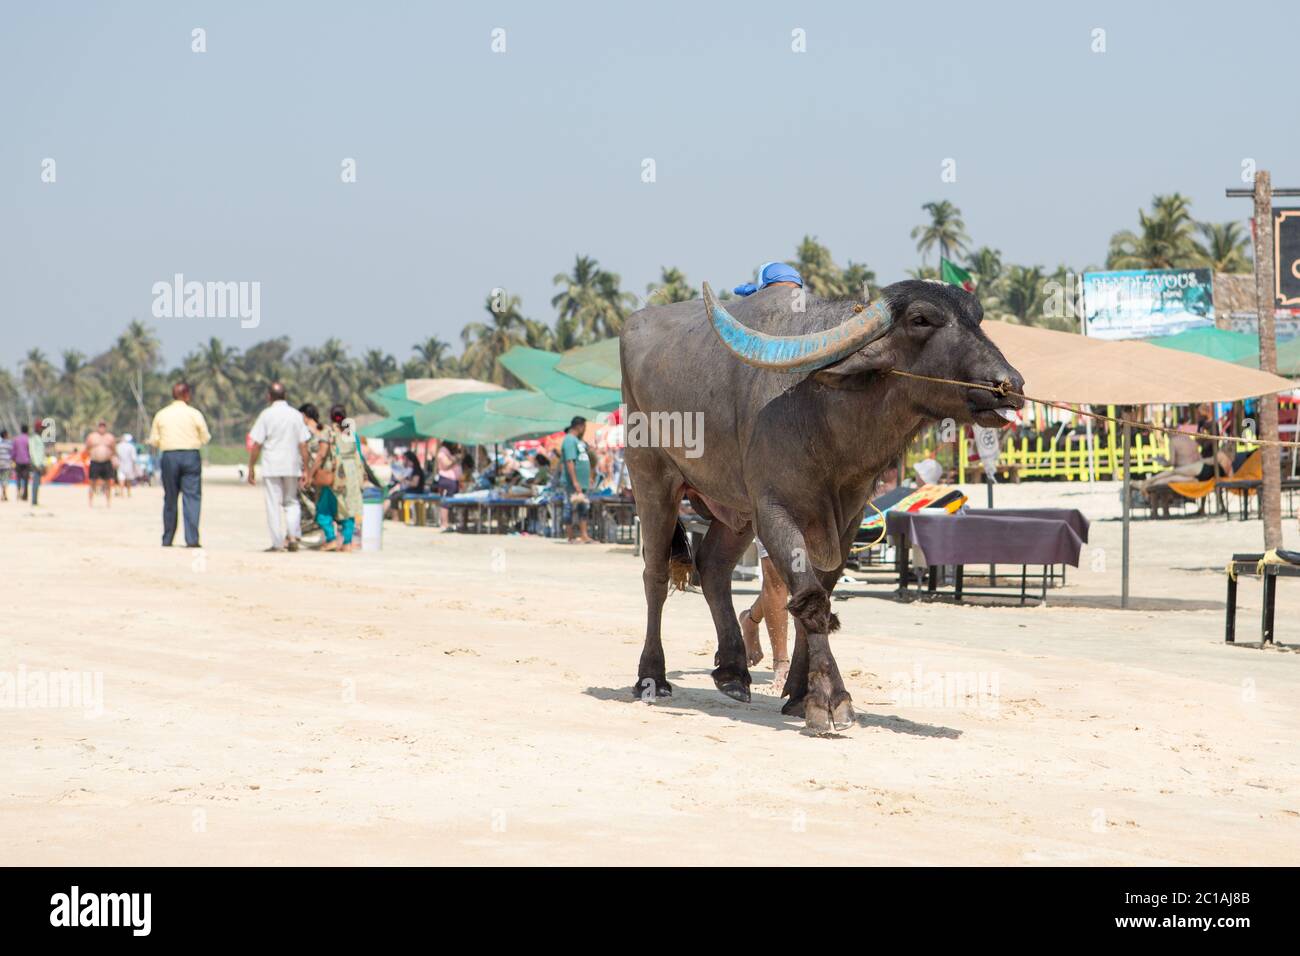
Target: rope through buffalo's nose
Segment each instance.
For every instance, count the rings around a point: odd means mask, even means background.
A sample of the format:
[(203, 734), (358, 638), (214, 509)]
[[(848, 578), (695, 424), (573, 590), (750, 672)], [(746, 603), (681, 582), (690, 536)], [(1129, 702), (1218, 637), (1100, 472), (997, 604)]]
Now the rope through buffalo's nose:
[(1169, 427), (1128, 420), (1087, 411), (1063, 403), (1032, 397), (1020, 392), (1011, 391), (1009, 381), (1002, 381), (996, 386), (918, 374), (890, 368), (891, 374), (931, 382), (992, 391), (1005, 397), (1016, 397), (1027, 403), (1032, 403), (1102, 422), (1128, 426), (1136, 430), (1169, 435), (1184, 434), (1196, 440), (1204, 440), (1241, 445), (1265, 446), (1300, 449), (1300, 441), (1217, 435), (1200, 431), (1183, 433)]

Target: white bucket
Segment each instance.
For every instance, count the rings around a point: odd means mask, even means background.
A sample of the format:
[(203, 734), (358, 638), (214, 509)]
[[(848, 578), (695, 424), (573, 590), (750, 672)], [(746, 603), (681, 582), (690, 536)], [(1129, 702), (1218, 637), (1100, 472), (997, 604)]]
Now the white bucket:
[(383, 514), (383, 502), (363, 502), (362, 519), (362, 551), (378, 551), (382, 549)]

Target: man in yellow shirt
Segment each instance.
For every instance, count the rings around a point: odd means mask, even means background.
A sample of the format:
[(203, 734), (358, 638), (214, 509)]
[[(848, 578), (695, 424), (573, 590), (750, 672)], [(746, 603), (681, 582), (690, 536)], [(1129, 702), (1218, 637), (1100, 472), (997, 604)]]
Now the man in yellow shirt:
[(173, 402), (158, 412), (154, 417), (148, 442), (161, 452), (160, 467), (164, 493), (162, 546), (171, 547), (176, 531), (178, 493), (183, 499), (184, 532), (187, 547), (199, 548), (199, 523), (201, 500), (201, 461), (199, 450), (211, 440), (203, 414), (189, 405), (191, 394), (188, 385), (181, 381), (172, 388)]

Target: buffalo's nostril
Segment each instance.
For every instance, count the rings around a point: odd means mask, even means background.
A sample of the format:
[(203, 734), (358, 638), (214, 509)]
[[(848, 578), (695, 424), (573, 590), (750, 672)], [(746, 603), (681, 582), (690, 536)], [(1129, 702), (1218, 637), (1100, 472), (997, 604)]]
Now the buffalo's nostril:
[(1002, 389), (1004, 393), (1009, 392), (1019, 393), (1023, 391), (1024, 380), (1019, 374), (1013, 373), (1004, 373), (998, 376), (996, 384)]

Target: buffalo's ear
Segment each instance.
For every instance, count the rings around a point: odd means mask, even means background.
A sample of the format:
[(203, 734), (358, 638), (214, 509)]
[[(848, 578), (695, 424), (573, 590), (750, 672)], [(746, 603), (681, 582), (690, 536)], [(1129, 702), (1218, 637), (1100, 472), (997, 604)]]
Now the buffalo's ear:
[(895, 351), (883, 342), (874, 342), (846, 357), (815, 372), (813, 376), (815, 380), (830, 387), (847, 388), (852, 387), (852, 379), (867, 373), (889, 371), (896, 363)]

